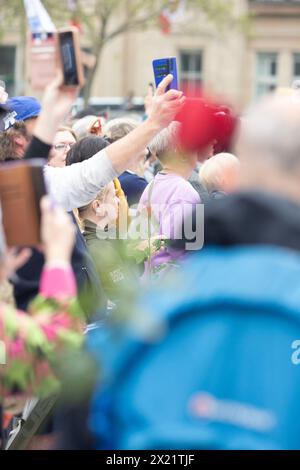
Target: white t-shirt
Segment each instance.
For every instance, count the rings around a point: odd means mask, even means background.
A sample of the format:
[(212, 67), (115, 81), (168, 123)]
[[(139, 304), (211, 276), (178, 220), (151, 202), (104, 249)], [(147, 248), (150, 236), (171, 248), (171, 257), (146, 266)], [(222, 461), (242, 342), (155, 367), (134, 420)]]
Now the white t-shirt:
[(118, 174), (113, 167), (110, 159), (104, 149), (99, 152), (89, 159), (82, 162), (61, 168), (48, 166), (45, 167), (45, 179), (48, 191), (56, 203), (61, 206), (67, 211), (71, 211), (75, 208), (81, 207), (87, 204), (93, 200), (101, 189), (114, 179), (118, 177)]

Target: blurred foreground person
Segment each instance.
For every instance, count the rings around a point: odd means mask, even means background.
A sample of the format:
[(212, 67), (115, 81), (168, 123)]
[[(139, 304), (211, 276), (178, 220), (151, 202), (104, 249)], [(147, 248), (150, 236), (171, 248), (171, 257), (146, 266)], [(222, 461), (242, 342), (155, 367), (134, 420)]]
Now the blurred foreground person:
[[(91, 335), (90, 346), (98, 360), (102, 375), (91, 406), (90, 428), (96, 440), (95, 448), (115, 449), (300, 449), (299, 398), (300, 376), (300, 288), (300, 99), (271, 98), (254, 107), (244, 121), (237, 141), (236, 154), (240, 157), (243, 190), (206, 206), (205, 214), (205, 249), (190, 257), (179, 272), (163, 286), (158, 285), (142, 298), (123, 326), (119, 325), (117, 336), (114, 328)], [(194, 217), (194, 227), (200, 231), (203, 221)], [(181, 240), (178, 247), (185, 248), (187, 240)]]
[(199, 174), (200, 183), (207, 189), (211, 199), (219, 199), (223, 197), (227, 194), (236, 190), (239, 185), (240, 167), (239, 160), (234, 155), (226, 153), (222, 153), (214, 156), (204, 162), (200, 169)]

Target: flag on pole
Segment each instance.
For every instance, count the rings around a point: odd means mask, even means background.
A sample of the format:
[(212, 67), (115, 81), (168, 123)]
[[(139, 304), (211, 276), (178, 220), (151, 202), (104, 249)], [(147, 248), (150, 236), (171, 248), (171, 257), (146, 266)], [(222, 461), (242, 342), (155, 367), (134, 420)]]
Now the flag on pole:
[(50, 16), (45, 8), (41, 2), (41, 0), (24, 0), (24, 4), (28, 21), (30, 26), (31, 33), (34, 34), (52, 33), (56, 32), (56, 28)]
[(179, 23), (185, 19), (186, 13), (186, 0), (172, 0), (169, 7), (163, 10), (159, 18), (160, 25), (161, 29), (164, 34), (170, 34), (174, 24)]

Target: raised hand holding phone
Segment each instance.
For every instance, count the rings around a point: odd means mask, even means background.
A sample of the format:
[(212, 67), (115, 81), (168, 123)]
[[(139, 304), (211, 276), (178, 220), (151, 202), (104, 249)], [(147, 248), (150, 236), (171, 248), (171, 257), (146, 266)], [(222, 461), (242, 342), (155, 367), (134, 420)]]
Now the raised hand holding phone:
[(80, 86), (81, 88), (84, 84), (84, 76), (83, 67), (82, 63), (78, 29), (73, 27), (69, 28), (63, 29), (58, 32), (58, 44), (60, 60), (64, 79), (64, 87), (75, 87)]
[(34, 135), (45, 143), (52, 145), (54, 137), (58, 127), (64, 120), (70, 111), (73, 104), (77, 97), (80, 90), (80, 86), (65, 87), (63, 74), (61, 70), (58, 70), (55, 80), (49, 84), (45, 91), (42, 104), (42, 110), (35, 127)]
[(54, 79), (57, 68), (61, 69), (63, 76), (63, 83), (65, 87), (75, 87), (84, 85), (84, 73), (80, 45), (80, 41), (78, 29), (74, 27), (67, 27), (47, 36), (46, 39), (40, 38), (36, 38), (31, 35), (28, 42), (29, 52), (28, 56), (30, 65), (30, 82), (33, 89), (40, 90), (44, 90)]
[(152, 61), (153, 68), (156, 87), (158, 87), (163, 79), (167, 76), (171, 74), (173, 77), (172, 82), (167, 86), (166, 91), (173, 89), (178, 90), (178, 80), (177, 65), (177, 61), (175, 57), (168, 58), (156, 59)]
[(148, 117), (149, 121), (154, 123), (157, 127), (157, 131), (163, 129), (169, 125), (175, 118), (178, 113), (181, 109), (184, 104), (186, 99), (183, 94), (183, 92), (173, 89), (168, 90), (174, 78), (173, 75), (169, 74), (160, 82), (158, 86), (155, 94), (153, 98), (151, 111)]

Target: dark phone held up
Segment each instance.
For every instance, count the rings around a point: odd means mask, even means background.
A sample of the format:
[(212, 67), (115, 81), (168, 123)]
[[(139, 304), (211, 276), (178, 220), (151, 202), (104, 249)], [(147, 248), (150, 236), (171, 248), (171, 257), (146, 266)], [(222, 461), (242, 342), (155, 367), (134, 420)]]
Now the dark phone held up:
[(61, 65), (62, 70), (64, 79), (64, 87), (82, 87), (84, 84), (84, 74), (80, 48), (79, 33), (77, 28), (72, 27), (58, 30), (58, 46)]

